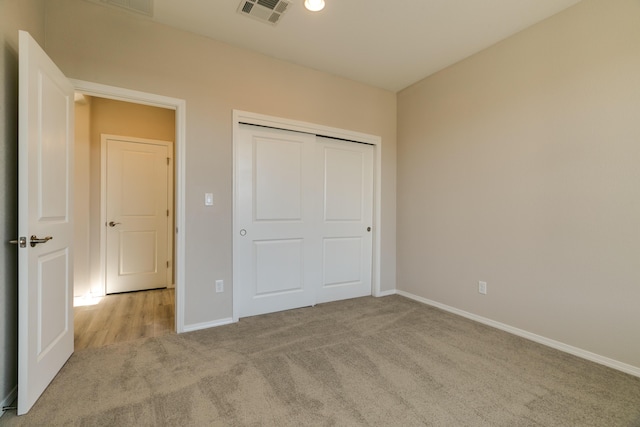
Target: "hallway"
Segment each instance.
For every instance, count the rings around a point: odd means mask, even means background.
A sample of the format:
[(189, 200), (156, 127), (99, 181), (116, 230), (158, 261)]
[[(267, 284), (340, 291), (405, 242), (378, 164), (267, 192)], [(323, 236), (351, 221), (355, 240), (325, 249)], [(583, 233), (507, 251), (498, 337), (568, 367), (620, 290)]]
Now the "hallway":
[(74, 347), (75, 351), (87, 348), (96, 348), (115, 343), (149, 337), (155, 337), (175, 332), (175, 288), (106, 295), (97, 305), (79, 306), (74, 308)]

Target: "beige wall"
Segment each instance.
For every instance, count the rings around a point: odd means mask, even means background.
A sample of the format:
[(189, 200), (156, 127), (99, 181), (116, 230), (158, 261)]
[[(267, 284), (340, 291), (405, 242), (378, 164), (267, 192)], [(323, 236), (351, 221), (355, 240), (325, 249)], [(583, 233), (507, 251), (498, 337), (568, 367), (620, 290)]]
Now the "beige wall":
[(18, 238), (17, 214), (18, 197), (17, 192), (18, 117), (18, 30), (28, 30), (37, 42), (44, 46), (44, 0), (0, 0), (0, 406), (8, 405), (16, 390), (17, 376), (17, 247), (6, 242)]
[[(229, 318), (232, 314), (231, 287), (221, 294), (214, 293), (214, 279), (220, 279), (232, 284), (232, 110), (237, 109), (352, 130), (381, 136), (383, 141), (382, 162), (382, 289), (391, 291), (395, 286), (395, 180), (396, 94), (270, 58), (205, 38), (152, 23), (136, 16), (79, 0), (51, 0), (46, 2), (47, 38), (46, 51), (69, 77), (169, 96), (186, 100), (187, 123), (186, 134), (186, 303), (185, 324), (190, 325)], [(214, 192), (215, 207), (203, 207), (204, 192)]]
[[(402, 91), (398, 96), (398, 289), (534, 333), (640, 368), (640, 132), (640, 3), (636, 0), (585, 0), (578, 5)], [(478, 280), (488, 281), (488, 295), (478, 294)]]
[(91, 139), (93, 147), (99, 147), (102, 134), (108, 134), (160, 140), (165, 141), (175, 141), (175, 111), (173, 110), (126, 102), (97, 97), (92, 97), (91, 124)]

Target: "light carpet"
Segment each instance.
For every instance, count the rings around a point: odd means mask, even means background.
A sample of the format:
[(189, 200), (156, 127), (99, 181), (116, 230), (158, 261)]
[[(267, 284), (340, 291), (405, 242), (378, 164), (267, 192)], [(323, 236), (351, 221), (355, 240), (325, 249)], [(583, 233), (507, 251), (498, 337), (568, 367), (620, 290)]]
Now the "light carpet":
[(398, 296), (381, 298), (368, 297), (243, 319), (239, 323), (180, 335), (168, 335), (75, 352), (27, 416), (17, 417), (12, 410), (0, 419), (0, 426), (68, 425), (73, 426), (419, 426), (640, 426), (640, 379)]

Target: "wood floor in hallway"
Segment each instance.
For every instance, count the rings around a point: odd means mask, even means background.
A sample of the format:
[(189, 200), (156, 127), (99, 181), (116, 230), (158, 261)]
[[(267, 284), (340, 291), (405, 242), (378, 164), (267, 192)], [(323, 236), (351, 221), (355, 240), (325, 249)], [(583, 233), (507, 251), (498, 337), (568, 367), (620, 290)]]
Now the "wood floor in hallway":
[(102, 298), (97, 305), (74, 307), (74, 347), (76, 351), (86, 348), (96, 348), (119, 342), (128, 341), (142, 338), (159, 336), (175, 332), (175, 290), (172, 288), (107, 295)]

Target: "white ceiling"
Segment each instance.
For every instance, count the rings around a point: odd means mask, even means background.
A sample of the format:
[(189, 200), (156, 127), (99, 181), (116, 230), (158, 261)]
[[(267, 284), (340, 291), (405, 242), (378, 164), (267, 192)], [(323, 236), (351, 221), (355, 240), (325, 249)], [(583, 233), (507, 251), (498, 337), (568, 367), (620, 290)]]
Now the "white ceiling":
[(154, 21), (185, 30), (291, 62), (393, 91), (398, 91), (432, 74), (575, 4), (581, 0), (326, 0), (326, 7), (322, 12), (312, 13), (304, 9), (303, 0), (292, 0), (292, 5), (275, 27), (236, 13), (241, 0), (154, 0)]

